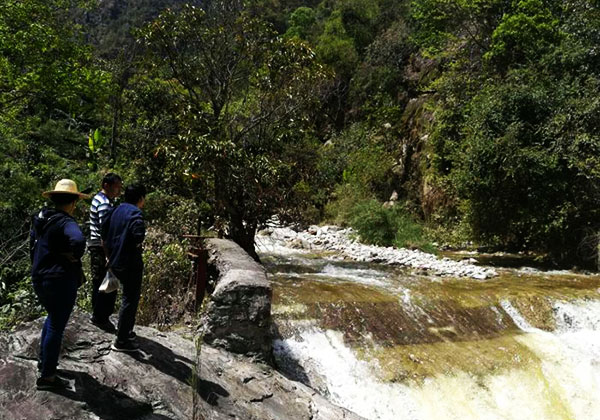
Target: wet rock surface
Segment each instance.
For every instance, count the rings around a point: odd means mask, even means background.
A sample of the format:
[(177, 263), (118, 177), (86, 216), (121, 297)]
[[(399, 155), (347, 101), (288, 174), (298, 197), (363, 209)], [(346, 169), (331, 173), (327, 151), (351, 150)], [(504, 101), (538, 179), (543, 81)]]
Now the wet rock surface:
[(433, 275), (459, 277), (468, 277), (478, 279), (486, 279), (496, 276), (497, 272), (493, 268), (474, 265), (471, 260), (456, 261), (448, 258), (439, 258), (435, 255), (416, 250), (402, 248), (384, 247), (362, 244), (352, 237), (354, 232), (351, 228), (343, 229), (336, 226), (311, 226), (307, 230), (298, 232), (288, 227), (278, 227), (266, 229), (260, 232), (256, 242), (261, 252), (269, 252), (274, 249), (283, 247), (313, 251), (323, 251), (332, 253), (332, 259), (337, 256), (357, 261), (379, 263), (412, 267), (421, 275), (429, 274)]
[(114, 336), (98, 329), (89, 322), (89, 315), (76, 311), (69, 322), (65, 335), (59, 367), (61, 375), (70, 381), (71, 389), (58, 392), (37, 391), (35, 387), (39, 339), (43, 318), (26, 325), (17, 332), (0, 334), (0, 420), (78, 419), (135, 420), (184, 419), (359, 419), (360, 417), (329, 403), (310, 388), (287, 379), (267, 365), (255, 364), (248, 359), (203, 344), (198, 354), (194, 341), (183, 332), (163, 332), (147, 327), (135, 327), (141, 352), (136, 354), (119, 353), (109, 350)]

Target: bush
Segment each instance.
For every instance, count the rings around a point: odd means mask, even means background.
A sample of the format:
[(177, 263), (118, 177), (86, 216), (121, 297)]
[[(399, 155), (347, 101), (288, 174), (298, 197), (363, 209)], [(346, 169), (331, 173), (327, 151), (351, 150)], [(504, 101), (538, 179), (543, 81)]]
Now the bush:
[(384, 208), (375, 200), (368, 200), (357, 204), (351, 209), (350, 224), (358, 233), (363, 242), (381, 246), (391, 246), (395, 236), (394, 225), (390, 211)]
[(191, 270), (191, 264), (187, 257), (188, 241), (182, 239), (156, 228), (148, 228), (145, 242), (144, 261), (145, 265), (144, 280), (142, 286), (142, 294), (137, 319), (140, 324), (146, 325), (153, 324), (164, 328), (182, 321), (186, 314), (193, 314), (194, 304), (193, 290), (188, 289)]
[(198, 233), (199, 221), (202, 221), (204, 226), (206, 223), (207, 215), (210, 210), (207, 204), (198, 205), (194, 200), (175, 195), (170, 195), (161, 191), (156, 191), (149, 194), (147, 198), (144, 213), (146, 219), (150, 225), (157, 226), (166, 233), (173, 235), (190, 235)]
[(27, 260), (21, 259), (16, 263), (2, 267), (0, 274), (0, 330), (8, 330), (13, 328), (23, 322), (29, 321), (38, 317), (43, 313), (43, 308), (39, 305), (32, 286), (29, 272), (30, 268)]
[(433, 245), (427, 239), (424, 233), (422, 226), (413, 219), (404, 206), (398, 204), (386, 208), (376, 201), (371, 199), (356, 204), (352, 209), (351, 213), (350, 224), (358, 233), (362, 241), (371, 244), (382, 246), (394, 246), (400, 248), (416, 248), (421, 249), (427, 252), (435, 252)]

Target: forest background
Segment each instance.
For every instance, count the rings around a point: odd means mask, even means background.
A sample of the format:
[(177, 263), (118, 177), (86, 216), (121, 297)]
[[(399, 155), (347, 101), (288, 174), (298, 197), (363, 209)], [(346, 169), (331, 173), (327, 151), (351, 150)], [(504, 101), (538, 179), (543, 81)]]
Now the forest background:
[[(150, 228), (146, 246), (146, 287), (139, 320), (166, 326), (184, 318), (189, 265), (183, 234), (220, 234), (230, 237), (254, 256), (254, 235), (272, 216), (301, 226), (325, 221), (354, 227), (364, 242), (427, 249), (450, 247), (534, 253), (557, 265), (593, 266), (597, 254), (600, 192), (600, 0), (259, 0), (249, 1), (107, 0), (0, 0), (0, 326), (7, 329), (39, 313), (29, 282), (28, 233), (31, 217), (44, 203), (40, 193), (65, 176), (76, 180), (81, 188), (95, 193), (106, 170), (121, 173), (126, 183), (139, 179), (151, 188), (146, 213)], [(89, 284), (80, 295), (80, 306), (89, 307)], [(79, 222), (87, 221), (87, 205), (78, 207)]]

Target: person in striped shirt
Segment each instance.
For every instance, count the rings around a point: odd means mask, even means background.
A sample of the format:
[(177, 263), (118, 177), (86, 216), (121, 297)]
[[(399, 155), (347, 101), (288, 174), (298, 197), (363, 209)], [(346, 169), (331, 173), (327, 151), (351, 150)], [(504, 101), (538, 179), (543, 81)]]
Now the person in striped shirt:
[(115, 327), (109, 319), (114, 310), (117, 295), (117, 291), (110, 293), (103, 293), (98, 290), (106, 274), (107, 268), (107, 261), (101, 238), (101, 227), (109, 210), (113, 207), (115, 199), (121, 194), (122, 184), (122, 180), (120, 176), (114, 173), (107, 173), (102, 180), (102, 189), (94, 197), (90, 209), (90, 236), (88, 244), (92, 275), (92, 302), (93, 314), (91, 320), (93, 324), (108, 332), (115, 332)]

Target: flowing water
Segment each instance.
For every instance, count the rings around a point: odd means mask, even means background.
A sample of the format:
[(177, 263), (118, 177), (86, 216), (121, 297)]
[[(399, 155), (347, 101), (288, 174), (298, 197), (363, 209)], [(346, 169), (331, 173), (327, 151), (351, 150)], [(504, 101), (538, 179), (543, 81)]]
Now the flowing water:
[(374, 264), (368, 265), (288, 250), (261, 254), (274, 285), (273, 316), (279, 337), (274, 342), (277, 362), (284, 373), (311, 386), (332, 401), (369, 419), (420, 420), (437, 419), (600, 420), (600, 277), (563, 272), (542, 272), (531, 270), (500, 270), (500, 276), (486, 280), (442, 278), (414, 274), (409, 270)]

